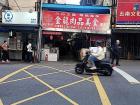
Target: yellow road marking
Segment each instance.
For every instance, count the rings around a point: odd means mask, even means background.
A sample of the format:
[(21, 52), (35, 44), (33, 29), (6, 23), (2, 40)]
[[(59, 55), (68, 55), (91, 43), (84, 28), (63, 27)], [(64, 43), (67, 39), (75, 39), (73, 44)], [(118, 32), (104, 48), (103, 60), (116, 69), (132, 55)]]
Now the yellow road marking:
[[(33, 78), (34, 77), (24, 77), (26, 78), (22, 78), (9, 81), (3, 82), (0, 83), (0, 85), (3, 84), (14, 82), (15, 82), (28, 79)], [(43, 74), (39, 75), (36, 75), (36, 77), (39, 77), (48, 75), (58, 73), (60, 72), (54, 72), (52, 73)]]
[[(55, 92), (70, 102), (74, 105), (78, 105), (78, 104), (63, 94), (59, 91), (57, 90), (60, 89), (76, 84), (83, 81), (87, 80), (91, 82), (91, 80), (88, 80), (88, 78), (85, 78), (71, 73), (60, 70), (50, 67), (48, 67), (62, 72), (63, 72), (76, 76), (80, 78), (84, 78), (84, 79), (79, 81), (68, 84), (55, 89), (56, 88), (54, 88), (45, 82), (41, 80), (32, 74), (25, 70), (28, 68), (34, 65), (30, 65), (28, 66), (27, 66), (12, 73), (11, 73), (0, 79), (0, 83), (4, 81), (14, 75), (22, 71), (24, 71), (30, 75), (30, 76), (32, 76), (27, 78), (32, 78), (32, 77), (36, 79), (37, 80), (51, 89), (51, 90), (48, 91), (37, 95), (24, 100), (22, 100), (12, 104), (10, 105), (16, 105), (24, 102), (35, 98), (43, 95), (54, 91)], [(103, 105), (111, 105), (111, 104), (103, 87), (98, 77), (99, 76), (95, 76), (93, 77), (98, 91)], [(0, 98), (0, 105), (4, 105), (3, 104)], [(92, 77), (88, 77), (90, 78)]]
[[(41, 66), (53, 69), (58, 71), (63, 72), (67, 74), (69, 74), (80, 78), (83, 79), (85, 77), (79, 76), (77, 75), (69, 72), (57, 69), (49, 66), (43, 65), (39, 65), (37, 66)], [(86, 80), (92, 82), (94, 81), (91, 80)], [(69, 71), (69, 70), (68, 69), (68, 71)], [(91, 77), (92, 77), (92, 76), (91, 75)]]
[(33, 78), (31, 77), (27, 77), (25, 78), (17, 79), (4, 82), (1, 82), (0, 85), (3, 84), (14, 82), (15, 82), (28, 79)]
[(1, 99), (0, 100), (0, 105), (4, 105)]
[[(15, 82), (28, 79), (33, 78), (31, 77), (24, 77), (26, 78), (22, 78), (8, 81), (4, 82), (1, 82), (0, 85), (3, 84), (14, 82)], [(48, 73), (46, 74), (36, 75), (36, 77), (47, 76), (45, 75), (50, 75), (62, 72), (63, 71), (58, 71), (57, 69), (57, 72)], [(67, 72), (71, 70), (67, 70), (66, 72), (65, 70), (65, 73), (76, 76), (77, 77), (84, 79), (85, 78), (80, 76)], [(87, 79), (87, 81), (92, 82), (94, 81)], [(93, 76), (89, 77), (92, 78), (92, 77)]]
[[(85, 78), (81, 80), (74, 82), (68, 84), (57, 88), (55, 89), (59, 89), (57, 90), (68, 87), (72, 85), (77, 84), (81, 82), (89, 80), (91, 77), (87, 77), (89, 78)], [(93, 80), (92, 83), (94, 82)], [(91, 82), (91, 81), (90, 80), (90, 82)]]
[(48, 90), (50, 91), (47, 91), (37, 95), (31, 97), (17, 102), (10, 105), (17, 105), (25, 102), (36, 98), (42, 96), (51, 92), (53, 92), (53, 90)]
[[(60, 89), (73, 85), (83, 81), (88, 80), (88, 81), (93, 82), (93, 81), (87, 79), (91, 78), (92, 77), (86, 78), (79, 76), (75, 75), (76, 76), (82, 78), (83, 78), (85, 79), (72, 83), (62, 86), (57, 89), (54, 88), (49, 86), (50, 85), (46, 83), (38, 78), (39, 80), (37, 81), (41, 82), (48, 87), (52, 89), (51, 90), (40, 94), (29, 98), (24, 100), (22, 100), (18, 102), (11, 104), (12, 105), (16, 105), (24, 102), (32, 99), (43, 95), (48, 93), (51, 92), (55, 91), (57, 93), (64, 98), (70, 102), (74, 105), (78, 105), (78, 104), (70, 99), (66, 96), (57, 90)], [(4, 81), (14, 75), (22, 71), (24, 71), (27, 73), (27, 70), (26, 72), (25, 70), (30, 67), (34, 65), (30, 65), (30, 66), (25, 67), (14, 72), (10, 74), (9, 74), (6, 76), (0, 79), (0, 83), (7, 83), (2, 81)], [(24, 78), (20, 79), (14, 80), (13, 81), (24, 80), (24, 79), (33, 78), (37, 79), (37, 76), (32, 75), (30, 72), (31, 76), (31, 77)], [(59, 70), (58, 71), (60, 72), (54, 72), (56, 73), (63, 72), (65, 71)], [(74, 74), (67, 72), (64, 73), (67, 73), (73, 75), (74, 75)], [(42, 76), (43, 75), (38, 75), (38, 76)], [(9, 82), (13, 82), (11, 81), (9, 81)], [(50, 74), (52, 74), (51, 72)], [(42, 74), (44, 75), (46, 74)], [(46, 75), (48, 75), (47, 73)], [(28, 73), (29, 75), (29, 72)]]
[(48, 84), (37, 77), (25, 70), (24, 71), (32, 77), (34, 78), (41, 83), (48, 87), (55, 92), (61, 96), (68, 101), (74, 105), (79, 105), (79, 104), (75, 102), (65, 95), (63, 94), (59, 91)]
[[(23, 103), (27, 101), (32, 100), (39, 97), (49, 93), (54, 92), (54, 90), (51, 90), (47, 91), (37, 95), (31, 97), (17, 102), (10, 105), (15, 105)], [(76, 84), (87, 80), (91, 78), (90, 76), (89, 78), (85, 78), (81, 80), (75, 82), (62, 86), (55, 89), (56, 90), (62, 89)], [(92, 82), (94, 82), (93, 80)]]
[(98, 76), (96, 75), (94, 76), (93, 76), (95, 84), (99, 94), (102, 104), (103, 105), (111, 105), (111, 103), (102, 85)]
[(0, 83), (13, 76), (14, 75), (15, 75), (24, 70), (29, 68), (30, 67), (34, 65), (30, 65), (28, 66), (27, 66), (18, 70), (16, 70), (16, 71), (5, 76), (0, 79)]
[[(74, 75), (72, 76), (78, 77), (82, 79), (84, 79), (84, 77), (71, 73), (70, 72), (62, 71), (63, 72), (67, 74)], [(92, 82), (94, 81), (91, 80), (86, 80)], [(92, 77), (91, 75), (90, 77)]]

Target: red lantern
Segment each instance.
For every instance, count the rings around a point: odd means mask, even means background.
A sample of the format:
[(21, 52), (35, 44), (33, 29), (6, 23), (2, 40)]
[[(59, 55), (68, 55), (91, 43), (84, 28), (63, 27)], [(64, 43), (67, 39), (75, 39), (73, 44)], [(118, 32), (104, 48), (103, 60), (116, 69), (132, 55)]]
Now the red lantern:
[(50, 39), (51, 40), (53, 40), (53, 36), (51, 34)]

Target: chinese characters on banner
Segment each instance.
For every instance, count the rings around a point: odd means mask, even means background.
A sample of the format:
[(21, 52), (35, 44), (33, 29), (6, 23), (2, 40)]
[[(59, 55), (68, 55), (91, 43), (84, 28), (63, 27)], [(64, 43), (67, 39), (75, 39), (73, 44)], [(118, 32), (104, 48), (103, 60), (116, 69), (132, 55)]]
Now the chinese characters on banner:
[(78, 32), (85, 32), (89, 33), (89, 32), (106, 33), (109, 29), (110, 31), (110, 15), (108, 14), (98, 14), (76, 13), (67, 12), (45, 11), (44, 9), (43, 14), (43, 18), (42, 22), (43, 26), (43, 30), (61, 31)]
[(118, 0), (117, 13), (117, 17), (116, 21), (117, 19), (117, 24), (134, 24), (132, 25), (136, 24), (140, 24), (140, 0)]

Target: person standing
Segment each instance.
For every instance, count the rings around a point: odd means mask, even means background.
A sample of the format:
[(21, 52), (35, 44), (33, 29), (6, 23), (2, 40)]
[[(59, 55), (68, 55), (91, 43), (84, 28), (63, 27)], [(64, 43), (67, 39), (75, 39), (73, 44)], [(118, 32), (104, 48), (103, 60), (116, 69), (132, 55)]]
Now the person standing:
[(121, 49), (120, 45), (120, 41), (118, 40), (116, 40), (115, 44), (112, 45), (112, 59), (111, 64), (114, 64), (114, 60), (116, 60), (116, 66), (120, 66), (119, 62), (120, 56), (120, 47)]
[(28, 62), (32, 62), (32, 44), (29, 42), (27, 46), (27, 60)]
[(2, 50), (2, 54), (3, 52), (2, 57), (2, 62), (9, 62), (9, 54), (8, 47), (9, 47), (7, 42), (6, 39), (2, 45), (1, 44)]

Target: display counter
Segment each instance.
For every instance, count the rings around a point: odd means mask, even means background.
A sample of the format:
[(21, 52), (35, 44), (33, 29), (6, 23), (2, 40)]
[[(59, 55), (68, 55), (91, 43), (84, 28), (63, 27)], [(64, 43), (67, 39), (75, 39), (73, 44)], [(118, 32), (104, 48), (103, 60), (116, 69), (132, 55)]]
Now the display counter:
[(12, 60), (22, 60), (22, 49), (9, 49), (9, 59)]
[(18, 35), (8, 38), (9, 48), (9, 59), (12, 60), (22, 60), (22, 52), (23, 44), (21, 39), (21, 35)]
[(42, 55), (41, 53), (42, 57), (41, 55), (41, 60), (46, 60), (46, 55), (47, 57), (47, 61), (58, 61), (59, 57), (59, 48), (55, 47), (50, 48), (42, 49)]

